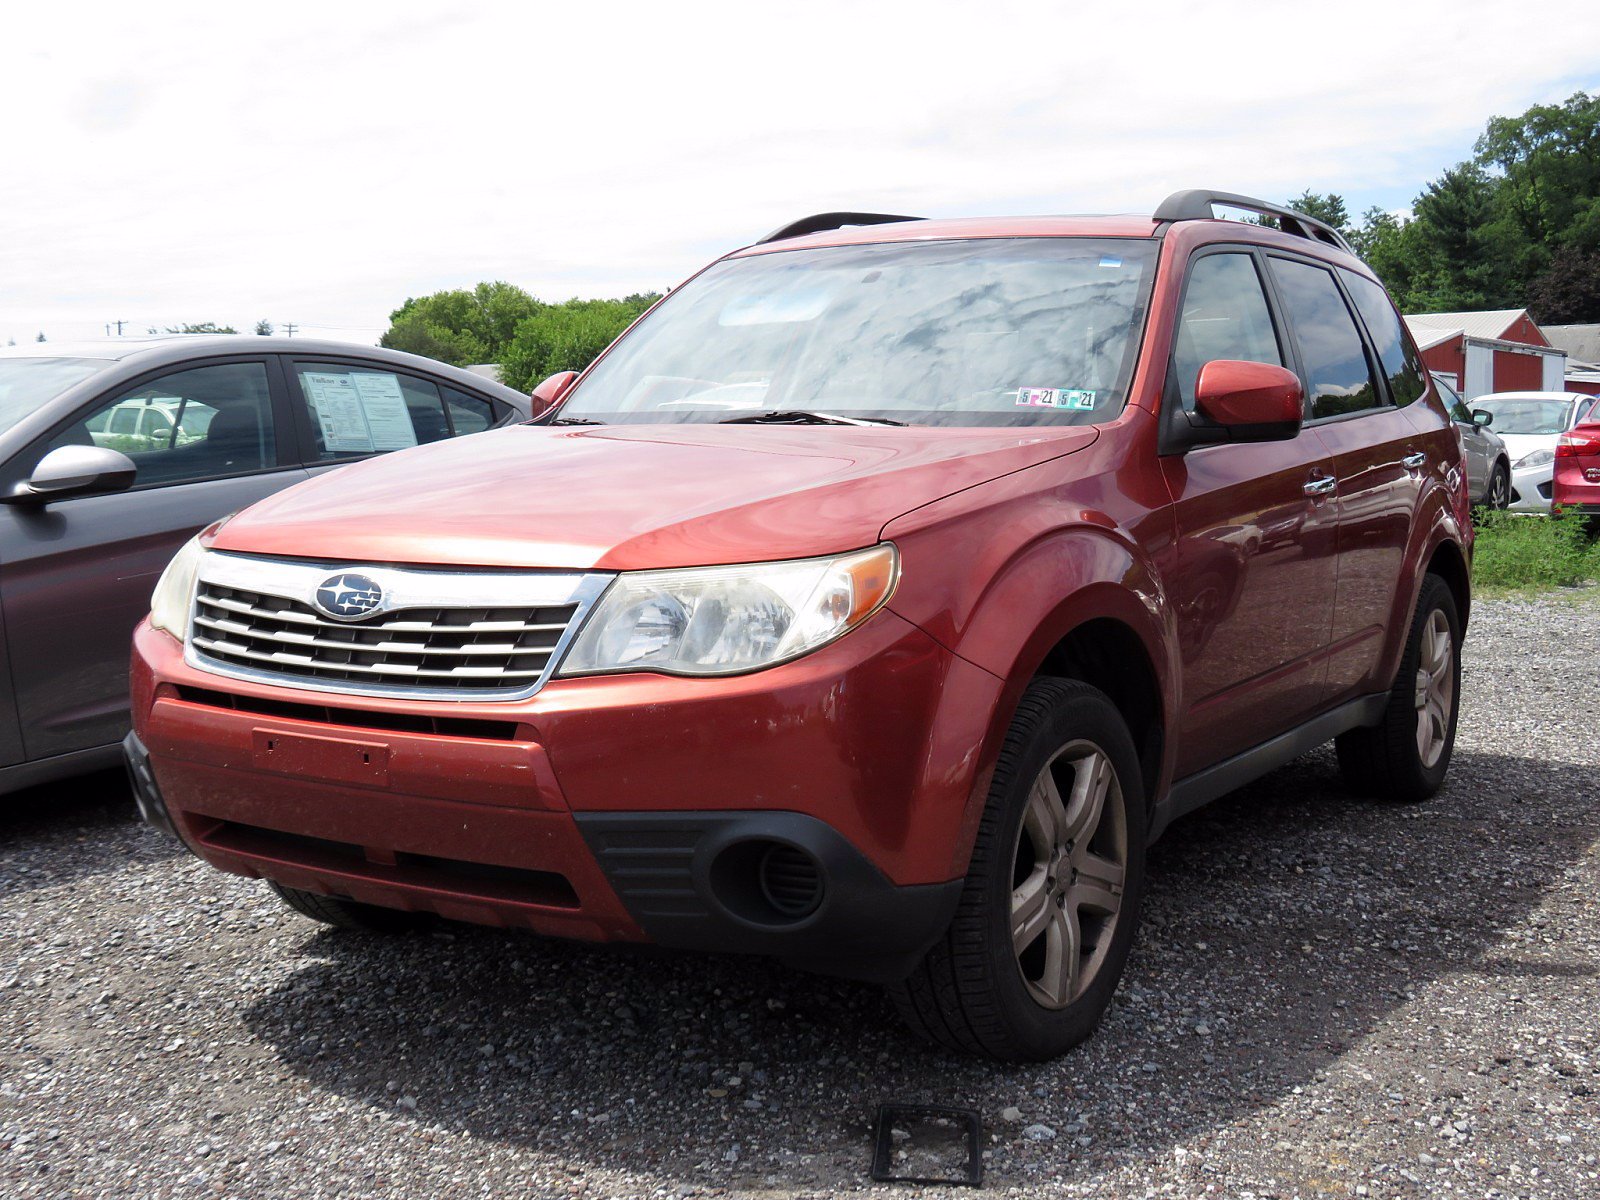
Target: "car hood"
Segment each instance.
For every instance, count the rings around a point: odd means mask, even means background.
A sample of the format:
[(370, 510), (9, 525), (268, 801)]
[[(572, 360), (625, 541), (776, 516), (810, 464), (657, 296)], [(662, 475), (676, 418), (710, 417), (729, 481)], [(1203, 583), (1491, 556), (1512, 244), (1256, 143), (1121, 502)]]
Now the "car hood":
[(213, 549), (348, 561), (576, 569), (635, 569), (807, 557), (873, 544), (888, 521), (951, 493), (1086, 447), (1099, 435), (1093, 427), (959, 428), (684, 424), (560, 428), (517, 426), (408, 450), (328, 472), (259, 502), (228, 521), (209, 543)]
[(1560, 435), (1555, 434), (1511, 434), (1499, 433), (1498, 435), (1504, 444), (1510, 461), (1514, 465), (1523, 457), (1540, 449), (1554, 450)]

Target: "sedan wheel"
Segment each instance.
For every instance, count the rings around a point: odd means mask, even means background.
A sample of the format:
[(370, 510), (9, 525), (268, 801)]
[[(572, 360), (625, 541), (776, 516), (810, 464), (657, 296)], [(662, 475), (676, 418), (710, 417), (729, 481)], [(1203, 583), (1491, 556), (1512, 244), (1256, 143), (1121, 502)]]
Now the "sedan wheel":
[(1510, 480), (1509, 471), (1503, 463), (1497, 463), (1493, 470), (1484, 501), (1486, 507), (1496, 510), (1504, 510), (1510, 505)]

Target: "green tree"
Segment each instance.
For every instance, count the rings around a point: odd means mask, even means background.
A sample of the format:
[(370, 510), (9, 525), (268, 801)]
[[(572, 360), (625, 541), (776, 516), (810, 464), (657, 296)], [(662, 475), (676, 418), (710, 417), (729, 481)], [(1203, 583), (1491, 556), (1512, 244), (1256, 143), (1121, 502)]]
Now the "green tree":
[(655, 293), (639, 293), (620, 300), (572, 300), (560, 305), (547, 305), (521, 323), (501, 362), (502, 382), (521, 391), (529, 391), (550, 374), (565, 370), (582, 370), (660, 296)]
[(46, 341), (46, 335), (41, 331), (37, 334), (36, 341), (42, 343)]
[[(176, 326), (166, 327), (165, 332), (171, 334), (234, 334), (238, 332), (233, 326), (221, 325), (214, 322), (204, 322), (202, 323), (187, 323)], [(149, 331), (154, 333), (153, 329)]]
[(254, 333), (261, 336), (271, 336), (274, 332), (274, 327), (272, 323), (265, 319), (261, 319), (255, 324)]
[(448, 290), (417, 298), (409, 298), (391, 314), (391, 324), (380, 340), (380, 345), (437, 359), (460, 366), (501, 360), (520, 323), (544, 306), (519, 287), (501, 281), (480, 283), (473, 288)]
[(1528, 306), (1534, 319), (1540, 323), (1559, 324), (1600, 322), (1600, 252), (1591, 252), (1567, 244), (1556, 249), (1548, 268), (1531, 283), (1528, 294)]
[(1319, 194), (1308, 190), (1297, 197), (1288, 201), (1285, 206), (1325, 223), (1341, 233), (1349, 236), (1349, 218), (1343, 197), (1337, 193)]

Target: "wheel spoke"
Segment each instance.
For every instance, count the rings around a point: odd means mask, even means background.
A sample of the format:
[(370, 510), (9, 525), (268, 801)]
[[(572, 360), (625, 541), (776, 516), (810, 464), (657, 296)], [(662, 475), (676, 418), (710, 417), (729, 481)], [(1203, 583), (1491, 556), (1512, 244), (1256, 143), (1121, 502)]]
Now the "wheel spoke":
[(1028, 877), (1012, 893), (1011, 923), (1014, 952), (1020, 955), (1045, 931), (1055, 910), (1051, 900), (1046, 869), (1042, 865), (1034, 868)]
[(1048, 765), (1038, 776), (1030, 793), (1024, 815), (1024, 829), (1031, 842), (1037, 859), (1044, 861), (1061, 841), (1065, 814), (1062, 800), (1051, 770)]
[(1045, 967), (1037, 985), (1053, 1004), (1062, 1004), (1071, 999), (1076, 991), (1081, 955), (1081, 931), (1074, 912), (1051, 905), (1047, 933)]
[(1066, 810), (1062, 844), (1087, 842), (1098, 827), (1104, 803), (1112, 778), (1110, 763), (1098, 750), (1074, 762), (1075, 774), (1070, 800)]
[(1113, 915), (1119, 910), (1125, 874), (1122, 866), (1083, 847), (1073, 855), (1072, 864), (1076, 872), (1076, 877), (1067, 894), (1067, 906), (1074, 910), (1084, 910), (1105, 915)]

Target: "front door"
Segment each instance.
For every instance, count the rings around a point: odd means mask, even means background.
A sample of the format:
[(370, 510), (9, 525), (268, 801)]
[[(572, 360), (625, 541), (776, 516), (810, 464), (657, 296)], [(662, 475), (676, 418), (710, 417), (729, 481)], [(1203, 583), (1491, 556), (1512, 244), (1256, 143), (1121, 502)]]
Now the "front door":
[(95, 443), (126, 452), (139, 469), (132, 491), (60, 500), (44, 506), (0, 506), (0, 596), (22, 743), (27, 760), (36, 760), (115, 743), (128, 729), (128, 666), (132, 631), (147, 609), (158, 575), (185, 540), (212, 522), (305, 477), (285, 436), (280, 444), (282, 396), (265, 360), (209, 364), (159, 375), (93, 403), (6, 469), (24, 479), (38, 458), (58, 445)]
[[(1336, 538), (1332, 457), (1315, 430), (1305, 429), (1291, 441), (1203, 446), (1161, 459), (1175, 507), (1176, 537), (1161, 566), (1176, 609), (1183, 671), (1177, 775), (1183, 777), (1283, 732), (1315, 711), (1325, 697), (1326, 650), (1332, 618)], [(1290, 365), (1287, 339), (1277, 326), (1263, 290), (1258, 257), (1247, 250), (1225, 249), (1192, 259), (1173, 350), (1170, 400), (1193, 410), (1195, 381), (1203, 363), (1223, 358)]]

